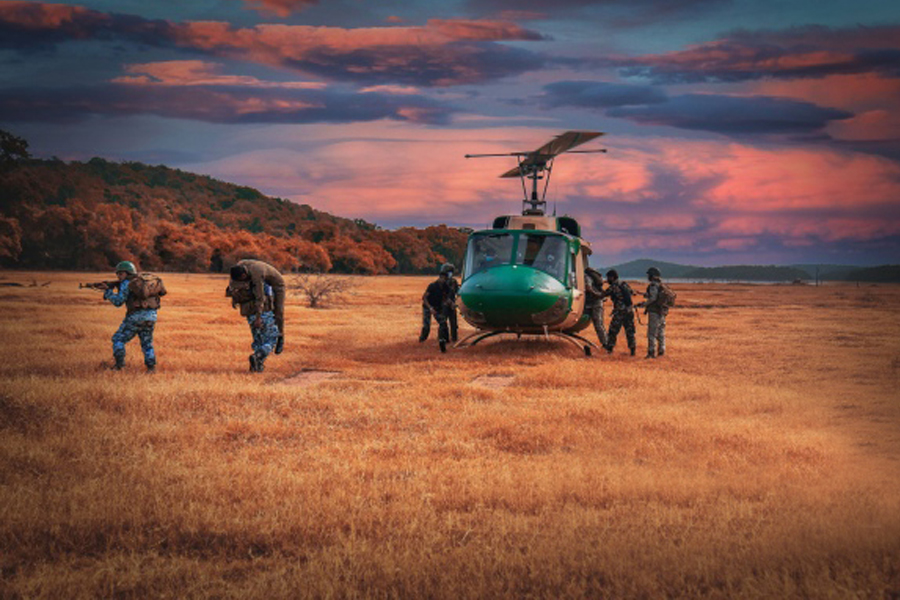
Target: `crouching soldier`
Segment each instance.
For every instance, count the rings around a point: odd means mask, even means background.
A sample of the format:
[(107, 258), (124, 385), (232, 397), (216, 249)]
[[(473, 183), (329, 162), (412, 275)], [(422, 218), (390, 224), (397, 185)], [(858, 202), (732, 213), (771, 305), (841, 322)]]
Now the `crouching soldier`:
[(432, 317), (438, 322), (438, 339), (441, 352), (446, 352), (446, 345), (449, 340), (448, 319), (448, 299), (451, 293), (449, 281), (452, 277), (453, 265), (446, 264), (442, 266), (439, 278), (428, 286), (422, 297), (422, 328), (420, 333), (419, 342), (423, 342), (429, 337)]
[[(271, 312), (273, 312), (279, 334), (275, 349), (275, 354), (280, 354), (283, 350), (285, 329), (284, 318), (285, 296), (285, 283), (282, 275), (276, 268), (265, 262), (252, 259), (245, 259), (238, 262), (231, 270), (231, 280), (249, 281), (256, 296), (261, 298), (265, 293), (265, 285), (270, 286), (273, 297)], [(262, 314), (261, 307), (257, 307), (260, 315)]]
[(249, 357), (250, 372), (262, 372), (267, 357), (277, 346), (280, 334), (273, 309), (274, 295), (272, 287), (267, 284), (263, 286), (262, 297), (257, 298), (255, 287), (249, 279), (236, 279), (232, 278), (226, 290), (226, 297), (232, 298), (232, 307), (240, 307), (240, 314), (246, 318), (249, 325), (252, 337), (251, 347), (253, 352)]
[(112, 337), (112, 349), (115, 362), (113, 368), (117, 370), (124, 368), (126, 353), (125, 344), (138, 335), (147, 372), (154, 373), (156, 366), (156, 358), (153, 342), (153, 334), (157, 318), (157, 312), (161, 305), (160, 298), (167, 293), (162, 280), (156, 275), (149, 273), (138, 274), (134, 264), (129, 261), (122, 261), (116, 265), (116, 274), (119, 280), (117, 287), (101, 284), (105, 290), (103, 297), (116, 306), (126, 305), (126, 315), (119, 328)]

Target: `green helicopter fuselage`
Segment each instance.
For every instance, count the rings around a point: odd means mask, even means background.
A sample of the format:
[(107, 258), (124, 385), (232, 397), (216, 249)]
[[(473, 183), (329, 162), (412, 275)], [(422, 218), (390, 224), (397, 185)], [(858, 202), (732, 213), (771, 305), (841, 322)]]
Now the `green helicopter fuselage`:
[(472, 232), (468, 241), (459, 296), (460, 313), (470, 324), (481, 330), (521, 333), (578, 332), (590, 323), (589, 316), (584, 313), (584, 270), (590, 246), (578, 236), (579, 228), (574, 219), (527, 215), (497, 218), (494, 229)]

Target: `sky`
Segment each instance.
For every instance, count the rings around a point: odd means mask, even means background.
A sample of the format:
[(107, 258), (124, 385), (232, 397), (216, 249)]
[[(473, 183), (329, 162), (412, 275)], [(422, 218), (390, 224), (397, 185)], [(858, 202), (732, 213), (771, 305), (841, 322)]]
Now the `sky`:
[(605, 132), (581, 149), (607, 148), (607, 154), (568, 154), (557, 159), (546, 197), (552, 210), (578, 218), (600, 265), (644, 257), (700, 265), (826, 263), (875, 265), (900, 262), (900, 4), (893, 0), (461, 0), (93, 0), (69, 3), (0, 0), (0, 128), (27, 139), (33, 156), (81, 161), (93, 157), (167, 165), (239, 184), (349, 218), (361, 218), (386, 228), (440, 224), (484, 229), (495, 216), (521, 210), (522, 185), (498, 176), (516, 165), (512, 157), (465, 159), (464, 154), (530, 151), (569, 129)]

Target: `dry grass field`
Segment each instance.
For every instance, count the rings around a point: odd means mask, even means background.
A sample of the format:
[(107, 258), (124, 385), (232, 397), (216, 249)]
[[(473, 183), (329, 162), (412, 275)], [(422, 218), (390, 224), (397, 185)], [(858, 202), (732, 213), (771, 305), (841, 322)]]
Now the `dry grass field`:
[[(586, 358), (563, 341), (492, 339), (470, 349), (439, 354), (436, 342), (416, 343), (424, 278), (360, 278), (348, 302), (318, 311), (303, 307), (296, 296), (289, 302), (286, 352), (270, 358), (265, 374), (247, 373), (250, 333), (224, 296), (224, 277), (170, 274), (157, 331), (158, 373), (145, 376), (136, 339), (128, 346), (128, 369), (111, 373), (110, 337), (125, 314), (76, 284), (102, 275), (4, 273), (4, 282), (53, 281), (49, 287), (1, 287), (0, 298), (0, 596), (6, 598), (294, 598), (601, 598), (898, 598), (900, 590), (900, 288), (893, 286), (822, 286), (675, 285), (680, 305), (669, 317), (669, 354), (658, 361), (627, 357), (622, 338), (616, 354)], [(646, 349), (646, 328), (638, 327), (639, 357)]]

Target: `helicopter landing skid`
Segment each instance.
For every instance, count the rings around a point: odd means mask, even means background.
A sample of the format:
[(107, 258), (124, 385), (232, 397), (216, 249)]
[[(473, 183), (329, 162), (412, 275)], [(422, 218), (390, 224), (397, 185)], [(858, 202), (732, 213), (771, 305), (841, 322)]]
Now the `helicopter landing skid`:
[[(559, 332), (548, 332), (536, 334), (525, 334), (526, 335), (540, 335), (549, 339), (549, 336), (554, 336), (571, 343), (584, 352), (585, 356), (592, 356), (592, 348), (599, 350), (598, 346), (589, 340), (583, 337), (573, 333)], [(503, 334), (514, 334), (521, 338), (523, 334), (515, 331), (492, 331), (488, 332), (475, 332), (460, 340), (454, 346), (454, 348), (463, 348), (475, 346), (479, 342), (490, 337)]]

